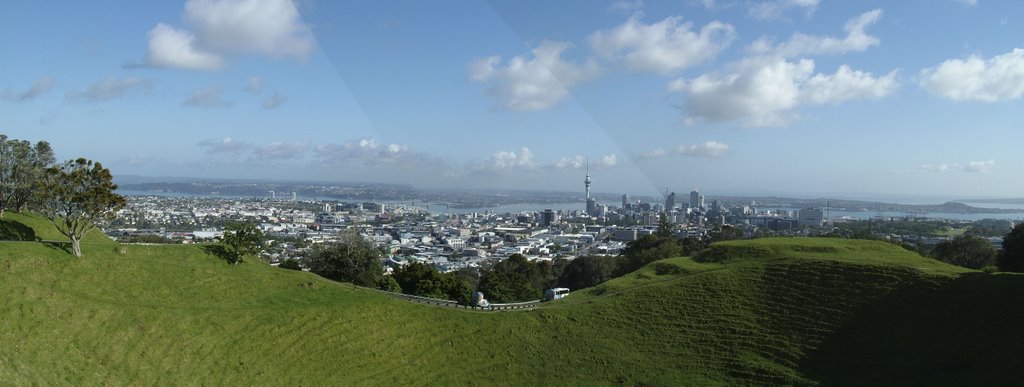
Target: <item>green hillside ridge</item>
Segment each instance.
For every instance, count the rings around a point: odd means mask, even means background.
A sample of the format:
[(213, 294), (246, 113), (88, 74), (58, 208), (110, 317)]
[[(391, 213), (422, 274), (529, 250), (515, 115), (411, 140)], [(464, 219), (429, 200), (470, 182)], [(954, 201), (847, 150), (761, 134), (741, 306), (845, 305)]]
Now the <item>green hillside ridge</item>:
[(0, 377), (4, 384), (211, 384), (338, 385), (365, 384), (641, 384), (654, 385), (728, 384), (1003, 384), (1024, 379), (1024, 361), (1018, 356), (1024, 337), (1019, 327), (1024, 320), (1024, 276), (975, 272), (939, 263), (882, 242), (780, 238), (721, 243), (712, 250), (721, 263), (701, 263), (685, 257), (658, 261), (628, 275), (527, 312), (477, 312), (412, 304), (351, 285), (331, 282), (311, 274), (278, 269), (254, 260), (233, 267), (198, 246), (122, 246), (109, 242), (83, 244), (84, 258), (76, 258), (48, 243), (0, 242)]

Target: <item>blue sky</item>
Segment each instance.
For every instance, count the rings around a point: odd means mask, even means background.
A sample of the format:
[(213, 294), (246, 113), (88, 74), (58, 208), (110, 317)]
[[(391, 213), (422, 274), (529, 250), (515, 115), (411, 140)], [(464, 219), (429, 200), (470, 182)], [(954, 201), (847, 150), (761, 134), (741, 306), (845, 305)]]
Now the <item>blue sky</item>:
[(1024, 2), (947, 0), (899, 2), (806, 0), (546, 1), (258, 1), (192, 0), (188, 1), (3, 2), (0, 11), (0, 131), (14, 138), (51, 141), (61, 158), (89, 157), (124, 175), (409, 183), (418, 187), (503, 188), (581, 191), (583, 170), (589, 162), (595, 191), (643, 194), (699, 188), (711, 194), (927, 195), (937, 197), (1022, 197), (1021, 96), (1024, 92)]

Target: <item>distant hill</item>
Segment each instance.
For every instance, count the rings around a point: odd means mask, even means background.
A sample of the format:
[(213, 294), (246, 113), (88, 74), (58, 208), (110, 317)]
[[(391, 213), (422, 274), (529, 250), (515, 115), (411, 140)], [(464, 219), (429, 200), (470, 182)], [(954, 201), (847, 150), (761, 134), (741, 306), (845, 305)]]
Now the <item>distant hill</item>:
[[(858, 385), (1009, 384), (1023, 379), (1024, 317), (1024, 276), (970, 271), (932, 261), (886, 243), (829, 239), (764, 239), (719, 244), (698, 259), (676, 258), (653, 263), (635, 272), (528, 312), (475, 312), (411, 304), (374, 292), (255, 262), (231, 266), (197, 246), (125, 246), (99, 242), (83, 245), (84, 258), (75, 258), (45, 243), (0, 241), (0, 379), (6, 384), (103, 384), (320, 385), (611, 384), (678, 385), (711, 384), (854, 384)], [(44, 225), (30, 224), (37, 235), (48, 235)]]

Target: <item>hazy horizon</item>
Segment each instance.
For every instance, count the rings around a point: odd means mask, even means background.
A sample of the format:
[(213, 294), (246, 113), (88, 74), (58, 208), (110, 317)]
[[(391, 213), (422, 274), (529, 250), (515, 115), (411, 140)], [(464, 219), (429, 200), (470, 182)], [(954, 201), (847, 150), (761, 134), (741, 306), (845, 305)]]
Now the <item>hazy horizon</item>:
[(800, 197), (993, 199), (1022, 197), (1019, 115), (1024, 76), (1024, 46), (1019, 41), (1024, 3), (956, 0), (915, 3), (766, 0), (762, 1), (450, 2), (323, 2), (192, 0), (154, 3), (122, 2), (96, 3), (8, 2), (0, 5), (0, 66), (0, 132), (14, 138), (51, 141), (59, 158), (86, 157), (103, 162), (116, 175), (408, 184), (420, 189), (450, 188), (580, 192), (589, 166), (595, 192), (653, 196), (668, 190), (681, 193), (697, 188), (710, 195), (796, 195)]

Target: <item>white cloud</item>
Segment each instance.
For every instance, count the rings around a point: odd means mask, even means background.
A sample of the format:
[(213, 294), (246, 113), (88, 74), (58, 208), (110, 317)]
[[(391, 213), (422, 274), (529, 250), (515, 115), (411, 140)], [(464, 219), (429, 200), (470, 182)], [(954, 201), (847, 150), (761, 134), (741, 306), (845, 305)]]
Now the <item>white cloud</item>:
[(408, 146), (394, 143), (382, 144), (371, 138), (361, 138), (338, 144), (326, 144), (315, 146), (314, 151), (318, 159), (324, 163), (337, 165), (371, 167), (389, 164), (395, 164), (405, 166), (438, 169), (449, 169), (442, 159), (423, 153), (410, 150)]
[(246, 92), (256, 94), (261, 93), (263, 85), (263, 81), (261, 77), (250, 77), (246, 84), (246, 86), (242, 89)]
[(965, 59), (950, 59), (933, 68), (922, 70), (921, 75), (922, 80), (921, 85), (932, 94), (956, 101), (970, 101), (993, 102), (1020, 98), (1024, 91), (1024, 49), (1016, 48), (1010, 52), (987, 59), (971, 56)]
[(196, 107), (228, 107), (232, 105), (232, 102), (222, 99), (223, 88), (217, 86), (198, 90), (196, 91), (182, 102), (182, 105)]
[(995, 161), (992, 159), (985, 161), (972, 161), (965, 165), (963, 170), (966, 172), (987, 172), (991, 170), (995, 167)]
[(493, 56), (476, 60), (468, 65), (469, 75), (472, 80), (491, 83), (489, 92), (497, 97), (501, 105), (508, 109), (516, 111), (530, 111), (550, 108), (569, 95), (568, 89), (582, 82), (596, 77), (599, 72), (597, 65), (592, 61), (581, 64), (566, 61), (561, 57), (563, 52), (570, 47), (570, 43), (545, 41), (532, 50), (532, 58), (518, 56), (511, 58), (502, 68), (500, 56)]
[(518, 152), (514, 151), (500, 151), (492, 154), (488, 159), (472, 161), (469, 164), (469, 169), (477, 171), (502, 172), (517, 169), (535, 169), (537, 165), (532, 152), (526, 147), (522, 147)]
[(682, 155), (697, 157), (708, 157), (710, 158), (722, 156), (729, 150), (729, 145), (715, 141), (708, 141), (703, 143), (688, 146), (682, 145), (676, 148), (675, 152)]
[(152, 66), (184, 69), (189, 70), (215, 70), (221, 68), (224, 60), (219, 55), (201, 51), (194, 47), (195, 36), (188, 31), (176, 29), (159, 22), (149, 33), (149, 46), (145, 64)]
[(220, 140), (212, 139), (204, 140), (198, 143), (199, 146), (205, 148), (208, 153), (236, 153), (247, 149), (251, 146), (248, 143), (236, 141), (230, 137), (226, 137)]
[(819, 0), (772, 0), (768, 1), (762, 1), (749, 3), (748, 14), (754, 18), (767, 20), (770, 19), (780, 19), (784, 18), (786, 13), (791, 9), (802, 9), (809, 17), (815, 10), (819, 3)]
[(834, 74), (829, 75), (821, 74), (816, 74), (804, 83), (802, 93), (802, 102), (813, 105), (826, 104), (834, 104), (845, 101), (865, 99), (876, 99), (888, 95), (897, 85), (895, 78), (898, 72), (894, 70), (884, 76), (878, 77), (860, 70), (854, 70), (846, 65), (841, 65)]
[(552, 166), (556, 169), (581, 169), (586, 167), (586, 160), (583, 156), (577, 155), (573, 157), (564, 157), (552, 163)]
[(973, 6), (977, 5), (977, 0), (955, 0), (956, 2), (969, 6)]
[(588, 38), (590, 45), (601, 56), (622, 61), (634, 70), (654, 72), (664, 74), (688, 68), (711, 59), (731, 43), (735, 35), (734, 29), (731, 25), (715, 21), (708, 23), (697, 32), (692, 30), (692, 23), (682, 23), (681, 17), (670, 17), (649, 25), (642, 22), (639, 14), (635, 14), (623, 24), (613, 29), (593, 32)]
[(541, 173), (562, 170), (581, 170), (585, 168), (598, 169), (609, 169), (618, 165), (617, 155), (612, 154), (603, 156), (597, 160), (590, 160), (588, 166), (588, 160), (584, 156), (578, 155), (567, 157), (563, 157), (548, 163), (538, 162), (530, 149), (522, 146), (519, 151), (501, 151), (493, 153), (489, 158), (481, 160), (473, 160), (467, 163), (466, 167), (469, 171), (479, 173), (505, 174), (519, 172)]
[(309, 147), (308, 144), (296, 142), (272, 142), (259, 147), (253, 150), (253, 159), (264, 160), (289, 160), (302, 158), (306, 153)]
[[(693, 145), (679, 145), (674, 149), (674, 153), (683, 156), (712, 158), (721, 156), (727, 153), (729, 149), (729, 145), (716, 141), (705, 141), (707, 142)], [(660, 147), (644, 153), (639, 156), (640, 159), (652, 159), (665, 157), (669, 155), (669, 152)]]
[(611, 168), (617, 165), (617, 159), (616, 155), (612, 154), (613, 155), (608, 155), (601, 158), (600, 162), (597, 167), (607, 168)]
[(924, 164), (919, 167), (920, 170), (928, 172), (937, 172), (941, 173), (948, 172), (987, 173), (994, 169), (996, 164), (994, 160), (990, 159), (985, 161), (972, 161), (967, 163), (966, 165), (957, 163), (929, 164)]
[(197, 44), (202, 49), (220, 53), (254, 53), (278, 57), (304, 57), (314, 49), (314, 43), (308, 27), (302, 21), (300, 15), (292, 0), (188, 0), (185, 5), (185, 18), (194, 28), (196, 34), (199, 38)]
[(141, 88), (145, 88), (150, 85), (142, 79), (132, 77), (120, 79), (111, 76), (105, 78), (83, 90), (73, 90), (66, 93), (65, 96), (68, 100), (87, 102), (101, 102), (121, 98), (130, 91)]
[(256, 54), (274, 57), (304, 58), (314, 49), (314, 42), (308, 26), (304, 24), (293, 2), (288, 0), (190, 0), (185, 3), (184, 19), (191, 29), (178, 29), (160, 22), (149, 32), (149, 47), (146, 64), (151, 66), (178, 68), (190, 70), (214, 70), (223, 67), (224, 57), (229, 55)]
[(757, 54), (763, 54), (776, 55), (784, 57), (794, 57), (804, 55), (833, 54), (842, 54), (850, 52), (861, 52), (880, 43), (879, 38), (866, 34), (865, 29), (879, 20), (882, 15), (881, 9), (875, 9), (848, 20), (843, 28), (847, 34), (844, 38), (815, 36), (804, 34), (798, 32), (793, 34), (788, 41), (775, 45), (769, 37), (762, 37), (751, 44), (748, 50)]
[(578, 155), (571, 157), (564, 157), (549, 164), (548, 167), (558, 170), (565, 169), (578, 170), (590, 167), (596, 169), (608, 169), (617, 166), (617, 155), (611, 154), (602, 157), (589, 165), (587, 160), (584, 156)]
[(273, 109), (279, 106), (287, 100), (287, 97), (279, 93), (275, 92), (274, 94), (269, 97), (262, 103), (262, 109), (267, 110)]
[(782, 126), (797, 118), (792, 110), (804, 104), (816, 105), (862, 99), (880, 98), (889, 94), (897, 87), (895, 70), (883, 76), (875, 76), (869, 73), (842, 66), (833, 74), (814, 74), (814, 61), (809, 59), (790, 61), (778, 58), (762, 58), (748, 59), (732, 65), (729, 72), (705, 74), (686, 82), (679, 81), (685, 98), (683, 108), (688, 124), (699, 120), (722, 121), (745, 119), (748, 126)]
[(18, 91), (7, 89), (0, 93), (0, 99), (19, 102), (24, 102), (32, 100), (48, 92), (53, 88), (54, 82), (54, 78), (50, 77), (45, 77), (36, 81), (28, 90), (22, 91)]

